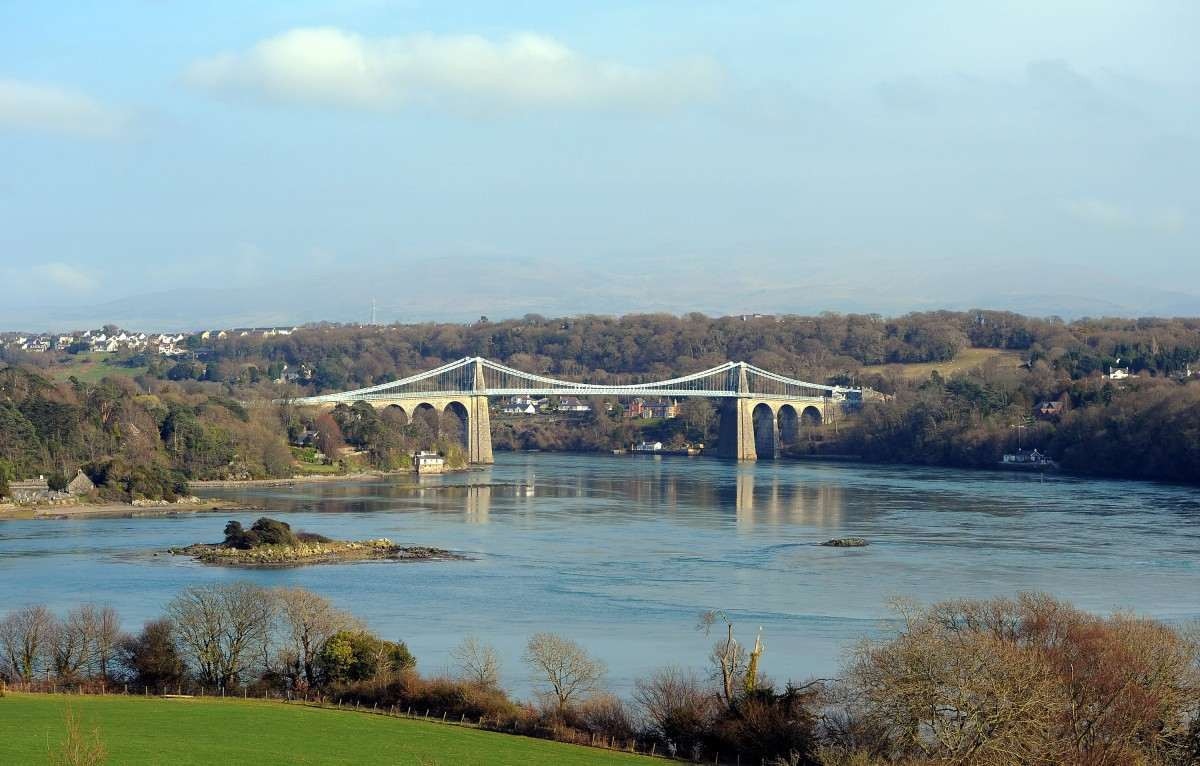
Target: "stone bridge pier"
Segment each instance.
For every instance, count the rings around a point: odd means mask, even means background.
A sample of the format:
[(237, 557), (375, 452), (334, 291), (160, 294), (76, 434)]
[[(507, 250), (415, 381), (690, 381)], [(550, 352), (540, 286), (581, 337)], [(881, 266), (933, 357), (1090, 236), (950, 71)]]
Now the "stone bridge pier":
[(722, 398), (719, 405), (720, 418), (717, 453), (719, 457), (741, 461), (756, 461), (759, 457), (777, 459), (785, 443), (795, 443), (799, 437), (802, 424), (819, 425), (835, 415), (832, 401), (821, 396), (802, 399), (777, 399), (757, 397), (749, 393), (744, 367), (740, 373), (737, 385), (741, 396)]
[(778, 458), (784, 445), (798, 442), (802, 426), (812, 427), (823, 423), (836, 416), (835, 405), (830, 400), (815, 397), (811, 400), (795, 401), (746, 397), (730, 397), (719, 400), (718, 457), (742, 461), (754, 461), (760, 458)]

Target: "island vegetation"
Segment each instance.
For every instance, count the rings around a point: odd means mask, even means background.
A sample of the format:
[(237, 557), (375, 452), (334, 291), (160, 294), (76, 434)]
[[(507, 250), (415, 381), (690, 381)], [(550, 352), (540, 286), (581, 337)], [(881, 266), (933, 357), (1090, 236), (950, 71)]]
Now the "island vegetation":
[(234, 519), (225, 525), (223, 542), (213, 544), (199, 543), (169, 550), (173, 554), (191, 556), (204, 563), (235, 567), (264, 568), (292, 567), (316, 564), (374, 560), (404, 561), (463, 558), (449, 551), (425, 546), (400, 546), (385, 538), (356, 541), (338, 541), (319, 534), (303, 531), (293, 532), (288, 523), (262, 516), (247, 529)]
[(956, 600), (925, 606), (899, 602), (892, 634), (864, 641), (850, 652), (840, 678), (795, 682), (770, 679), (769, 639), (742, 642), (728, 613), (705, 612), (696, 626), (715, 640), (705, 664), (659, 667), (636, 679), (630, 700), (606, 691), (607, 666), (578, 642), (548, 631), (530, 635), (522, 660), (536, 687), (532, 700), (516, 700), (502, 688), (503, 666), (498, 652), (479, 637), (467, 637), (449, 652), (454, 667), (446, 673), (422, 674), (405, 642), (385, 639), (322, 597), (301, 588), (266, 589), (247, 582), (189, 587), (167, 604), (164, 616), (127, 635), (113, 609), (86, 603), (59, 616), (36, 604), (0, 616), (0, 673), (11, 689), (27, 692), (59, 690), (270, 697), (457, 722), (509, 733), (667, 755), (708, 763), (824, 764), (828, 766), (1048, 763), (1060, 764), (1182, 766), (1200, 759), (1200, 645), (1195, 634), (1130, 614), (1094, 615), (1040, 593), (980, 601)]

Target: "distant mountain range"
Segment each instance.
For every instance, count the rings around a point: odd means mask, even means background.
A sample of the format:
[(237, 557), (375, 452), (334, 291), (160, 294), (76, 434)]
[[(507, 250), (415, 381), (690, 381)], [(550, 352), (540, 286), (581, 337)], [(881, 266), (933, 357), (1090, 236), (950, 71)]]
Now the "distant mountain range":
[(927, 264), (919, 268), (899, 264), (837, 261), (814, 267), (810, 264), (755, 263), (750, 259), (697, 258), (682, 268), (678, 257), (653, 259), (616, 258), (601, 267), (568, 265), (552, 260), (520, 259), (431, 260), (382, 272), (344, 271), (249, 285), (182, 287), (87, 304), (0, 306), (0, 330), (59, 331), (112, 323), (127, 328), (168, 331), (243, 326), (281, 326), (316, 321), (363, 322), (371, 320), (373, 298), (378, 322), (469, 321), (485, 315), (495, 320), (532, 313), (547, 315), (702, 312), (707, 314), (857, 312), (892, 315), (925, 310), (1004, 309), (1035, 316), (1200, 316), (1200, 294), (1133, 284), (1098, 273), (1077, 274), (1055, 266), (982, 268), (957, 263)]

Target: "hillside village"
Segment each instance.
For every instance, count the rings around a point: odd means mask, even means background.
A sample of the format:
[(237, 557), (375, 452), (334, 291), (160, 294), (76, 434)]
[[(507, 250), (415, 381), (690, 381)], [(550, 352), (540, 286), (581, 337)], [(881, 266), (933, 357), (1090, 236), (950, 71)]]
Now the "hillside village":
[[(59, 353), (72, 355), (81, 354), (152, 354), (160, 357), (201, 360), (208, 355), (207, 344), (232, 338), (269, 338), (292, 335), (299, 327), (272, 327), (217, 329), (186, 333), (152, 333), (125, 330), (112, 324), (101, 328), (58, 333), (0, 333), (0, 349), (34, 354)], [(578, 397), (546, 397), (514, 396), (492, 405), (497, 414), (510, 416), (591, 413), (594, 408), (592, 403)], [(679, 414), (679, 403), (674, 400), (650, 400), (635, 398), (622, 410), (625, 417), (637, 419), (675, 419)], [(283, 364), (273, 379), (274, 383), (305, 385), (312, 383), (314, 372), (312, 365), (302, 363), (293, 367)], [(606, 401), (603, 406), (606, 411), (613, 412), (614, 404)]]
[(293, 334), (297, 327), (271, 328), (239, 328), (224, 330), (208, 330), (190, 333), (150, 333), (125, 330), (113, 325), (107, 325), (101, 328), (57, 333), (38, 333), (0, 332), (0, 348), (31, 353), (63, 352), (68, 353), (152, 353), (168, 357), (186, 355), (195, 351), (199, 345), (214, 339), (255, 336), (266, 338)]

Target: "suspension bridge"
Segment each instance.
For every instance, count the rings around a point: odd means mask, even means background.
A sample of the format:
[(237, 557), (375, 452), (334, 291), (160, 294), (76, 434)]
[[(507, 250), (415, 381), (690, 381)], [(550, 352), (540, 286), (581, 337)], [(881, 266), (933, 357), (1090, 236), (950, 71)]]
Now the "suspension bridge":
[(537, 396), (679, 398), (699, 397), (717, 400), (720, 416), (718, 456), (741, 460), (755, 460), (760, 456), (777, 458), (782, 442), (795, 440), (804, 424), (820, 424), (834, 417), (848, 396), (861, 393), (860, 389), (824, 385), (792, 379), (743, 362), (729, 362), (689, 375), (663, 380), (620, 385), (587, 383), (563, 380), (518, 370), (481, 357), (467, 357), (421, 373), (371, 387), (294, 399), (294, 404), (324, 407), (365, 402), (377, 408), (397, 407), (410, 420), (423, 409), (439, 414), (451, 411), (464, 422), (467, 454), (470, 463), (493, 463), (488, 397)]

